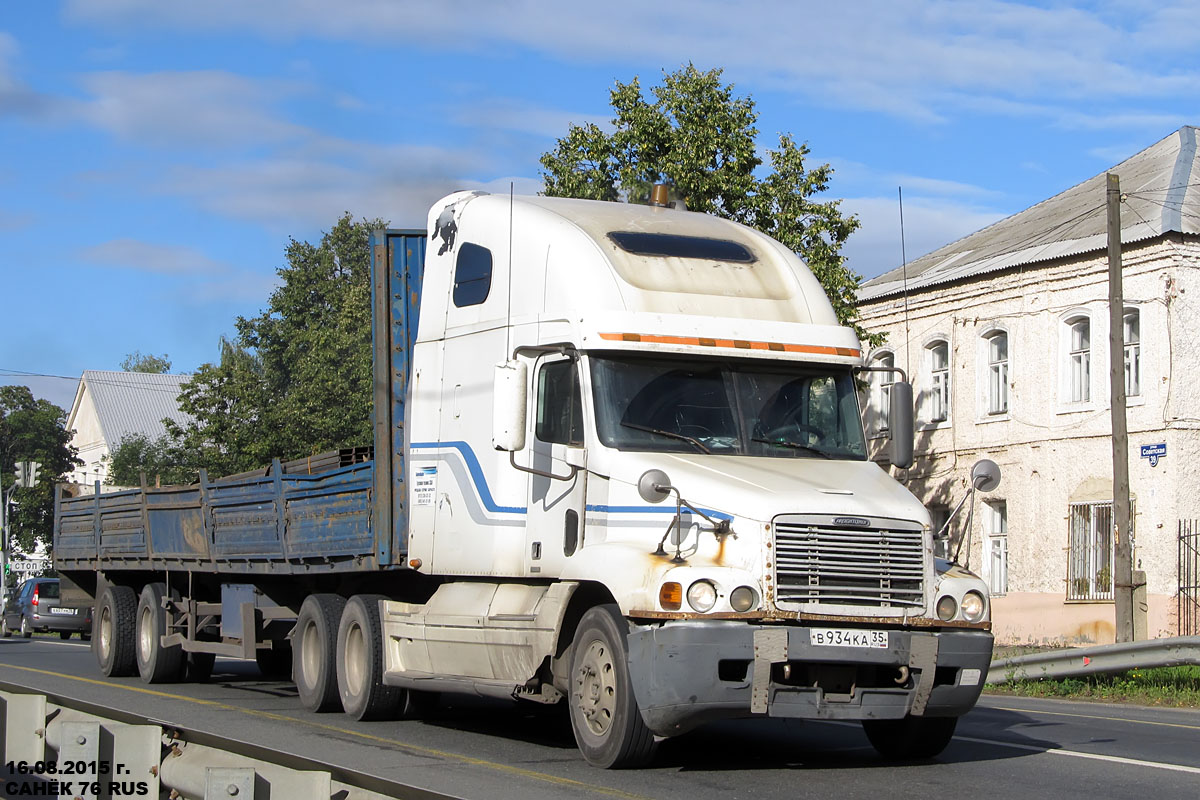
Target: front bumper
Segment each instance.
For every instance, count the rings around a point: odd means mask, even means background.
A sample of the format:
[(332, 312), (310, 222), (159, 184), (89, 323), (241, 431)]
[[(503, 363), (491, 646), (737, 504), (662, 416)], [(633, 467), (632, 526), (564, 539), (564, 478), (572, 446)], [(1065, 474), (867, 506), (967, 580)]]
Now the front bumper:
[(676, 735), (712, 719), (760, 715), (775, 717), (854, 720), (899, 718), (913, 716), (959, 716), (970, 710), (978, 699), (991, 657), (993, 637), (988, 631), (888, 629), (888, 647), (874, 648), (812, 645), (807, 626), (691, 620), (634, 626), (628, 636), (629, 667), (635, 695), (647, 726), (658, 735)]

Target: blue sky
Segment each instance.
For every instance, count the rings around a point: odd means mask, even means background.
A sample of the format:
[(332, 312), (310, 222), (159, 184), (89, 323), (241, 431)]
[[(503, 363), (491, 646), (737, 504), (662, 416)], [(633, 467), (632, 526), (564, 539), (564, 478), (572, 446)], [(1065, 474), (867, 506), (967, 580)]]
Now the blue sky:
[(723, 68), (725, 79), (756, 100), (763, 149), (785, 131), (810, 144), (812, 164), (830, 162), (836, 170), (829, 194), (863, 222), (845, 249), (852, 268), (867, 278), (899, 265), (901, 256), (897, 187), (904, 190), (906, 251), (909, 260), (1094, 176), (1186, 124), (1200, 124), (1200, 4), (1170, 0), (1083, 3), (915, 0), (840, 3), (695, 0), (584, 3), (390, 0), (6, 0), (0, 11), (0, 382), (29, 384), (37, 393), (69, 408), (77, 377), (84, 369), (117, 369), (128, 352), (168, 354), (178, 372), (215, 358), (237, 315), (253, 315), (265, 306), (289, 238), (315, 241), (344, 212), (420, 228), (429, 203), (457, 188), (534, 192), (540, 187), (538, 159), (571, 124), (610, 119), (609, 88), (639, 75), (646, 87), (685, 63)]

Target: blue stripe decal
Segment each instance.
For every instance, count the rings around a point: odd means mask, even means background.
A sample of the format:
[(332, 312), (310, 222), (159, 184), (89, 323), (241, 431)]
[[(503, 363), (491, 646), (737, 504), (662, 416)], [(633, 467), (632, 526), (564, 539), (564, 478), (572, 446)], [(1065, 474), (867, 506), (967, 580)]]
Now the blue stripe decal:
[[(647, 513), (674, 514), (676, 510), (673, 504), (661, 506), (616, 506), (587, 504), (586, 511), (601, 513)], [(732, 521), (733, 517), (728, 514), (709, 509), (699, 509), (699, 511), (714, 518)], [(684, 508), (682, 513), (689, 514), (688, 510)]]
[(484, 508), (488, 511), (496, 513), (507, 513), (524, 514), (528, 512), (526, 507), (509, 507), (497, 505), (493, 498), (478, 460), (472, 449), (467, 443), (460, 441), (450, 441), (448, 442), (427, 442), (410, 444), (410, 450), (428, 449), (453, 448), (460, 453), (470, 473), (474, 484)]

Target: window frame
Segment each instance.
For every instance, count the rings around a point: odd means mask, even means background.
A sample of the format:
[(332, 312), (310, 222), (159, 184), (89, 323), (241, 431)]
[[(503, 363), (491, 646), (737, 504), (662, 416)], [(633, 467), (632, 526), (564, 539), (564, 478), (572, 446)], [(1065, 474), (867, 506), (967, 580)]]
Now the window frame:
[[(1011, 397), (1011, 370), (1012, 348), (1010, 332), (1003, 328), (991, 328), (981, 335), (982, 397), (982, 417), (986, 419), (999, 419), (1006, 418), (1010, 411)], [(1004, 340), (1004, 355), (1001, 360), (994, 357), (996, 340)]]
[[(539, 364), (534, 381), (534, 391), (535, 405), (533, 419), (533, 435), (538, 442), (551, 445), (560, 444), (569, 447), (582, 447), (586, 444), (587, 429), (583, 405), (583, 389), (580, 372), (576, 360), (567, 357), (544, 361)], [(568, 410), (571, 416), (566, 440), (544, 437), (546, 419), (542, 412), (551, 404), (545, 403), (546, 385), (547, 377), (550, 371), (560, 369), (564, 364), (571, 379), (568, 391), (573, 391)]]
[[(1141, 319), (1140, 308), (1126, 308), (1122, 316), (1123, 334), (1123, 376), (1126, 398), (1141, 398), (1143, 385), (1141, 378), (1142, 370), (1141, 347)], [(1130, 319), (1134, 320), (1134, 339), (1130, 339)]]
[[(937, 427), (950, 424), (952, 411), (952, 399), (951, 352), (948, 338), (939, 336), (928, 341), (924, 347), (925, 365), (926, 376), (929, 382), (929, 390), (922, 405), (925, 413), (925, 427)], [(939, 366), (937, 360), (937, 352), (944, 349), (944, 362)]]
[[(1113, 512), (1113, 500), (1072, 502), (1068, 504), (1068, 529), (1067, 570), (1065, 595), (1067, 603), (1114, 603), (1115, 561), (1115, 516)], [(1130, 539), (1132, 544), (1136, 535), (1136, 502), (1130, 500)], [(1096, 552), (1103, 547), (1105, 552)]]
[[(983, 579), (988, 582), (990, 596), (1005, 596), (1009, 591), (1008, 529), (1007, 500), (988, 500), (983, 503), (986, 510), (985, 521), (983, 567)], [(993, 558), (994, 553), (999, 553), (1001, 565), (998, 572), (994, 569)]]
[[(1059, 414), (1093, 409), (1097, 395), (1094, 385), (1095, 377), (1092, 367), (1095, 353), (1096, 329), (1095, 319), (1090, 310), (1076, 308), (1060, 316), (1060, 389)], [(1077, 346), (1077, 334), (1082, 329), (1086, 329), (1087, 347)]]

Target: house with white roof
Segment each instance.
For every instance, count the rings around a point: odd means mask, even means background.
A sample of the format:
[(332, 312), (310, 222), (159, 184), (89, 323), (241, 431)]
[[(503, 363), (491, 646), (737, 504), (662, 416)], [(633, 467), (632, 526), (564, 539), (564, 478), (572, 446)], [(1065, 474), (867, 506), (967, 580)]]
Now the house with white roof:
[(67, 429), (72, 431), (72, 445), (77, 448), (79, 457), (84, 463), (68, 477), (69, 482), (83, 485), (85, 493), (93, 490), (96, 481), (105, 482), (107, 474), (106, 458), (112, 449), (128, 435), (141, 434), (153, 440), (166, 434), (163, 419), (170, 419), (180, 425), (187, 424), (191, 418), (179, 410), (178, 399), (182, 385), (194, 376), (187, 374), (162, 374), (135, 372), (87, 370), (82, 375), (67, 422)]
[[(1109, 643), (1115, 636), (1113, 475), (1109, 379), (1109, 333), (1106, 178), (1104, 173), (860, 286), (860, 311), (867, 330), (887, 333), (887, 343), (870, 354), (874, 364), (902, 367), (913, 383), (916, 409), (916, 463), (908, 470), (891, 469), (929, 507), (937, 525), (968, 488), (971, 465), (982, 456), (995, 460), (1004, 471), (1000, 488), (980, 500), (968, 531), (962, 518), (952, 523), (951, 549), (963, 542), (963, 559), (992, 586), (994, 627), (999, 643)], [(1109, 170), (1119, 177), (1121, 195), (1123, 379), (1127, 401), (1134, 582), (1145, 573), (1144, 636), (1200, 634), (1200, 393), (1193, 382), (1200, 364), (1200, 178), (1196, 127), (1182, 128)], [(887, 463), (888, 379), (873, 372), (866, 418), (876, 460)]]

